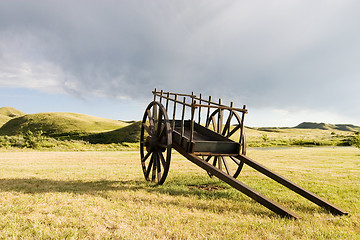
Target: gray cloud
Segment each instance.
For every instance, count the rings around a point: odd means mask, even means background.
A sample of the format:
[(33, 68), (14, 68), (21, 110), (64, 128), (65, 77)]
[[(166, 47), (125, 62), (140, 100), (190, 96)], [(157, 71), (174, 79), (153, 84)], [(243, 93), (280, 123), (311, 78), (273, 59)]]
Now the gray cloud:
[(113, 0), (99, 1), (12, 1), (0, 1), (0, 84), (20, 85), (45, 91), (64, 91), (76, 95), (96, 94), (117, 98), (135, 98), (148, 97), (154, 87), (184, 92), (196, 91), (235, 100), (256, 107), (291, 108), (311, 108), (332, 111), (340, 110), (355, 117), (360, 117), (357, 108), (360, 103), (358, 95), (360, 70), (358, 66), (360, 54), (360, 32), (357, 25), (360, 21), (359, 1), (191, 1), (117, 1)]

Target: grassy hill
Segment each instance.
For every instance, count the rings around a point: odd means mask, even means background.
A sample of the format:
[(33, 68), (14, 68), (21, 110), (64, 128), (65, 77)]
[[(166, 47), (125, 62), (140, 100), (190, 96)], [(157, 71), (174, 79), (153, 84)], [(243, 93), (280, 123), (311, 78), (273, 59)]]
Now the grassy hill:
[(82, 138), (85, 140), (91, 143), (99, 143), (106, 144), (115, 143), (132, 142), (136, 142), (140, 140), (140, 133), (141, 123), (139, 120), (138, 122), (134, 122), (131, 124), (125, 127), (111, 131), (94, 134), (91, 134)]
[(350, 124), (333, 124), (321, 123), (307, 122), (303, 122), (295, 127), (295, 128), (306, 129), (314, 129), (331, 130), (335, 130), (348, 131), (355, 132), (360, 131), (360, 127)]
[(342, 145), (351, 145), (354, 134), (360, 130), (359, 126), (348, 124), (330, 124), (322, 123), (304, 122), (292, 128), (284, 127), (285, 128), (274, 127), (246, 128), (246, 131), (248, 146), (253, 147), (280, 146), (298, 146), (296, 145), (307, 146)]
[(0, 129), (0, 135), (6, 135), (11, 136), (25, 133), (29, 130), (33, 132), (39, 131), (41, 130), (46, 136), (58, 136), (72, 134), (82, 134), (97, 133), (121, 128), (129, 125), (129, 124), (121, 121), (113, 120), (76, 113), (65, 113), (55, 112), (53, 113), (46, 113), (28, 114), (20, 117), (14, 118), (5, 123)]
[(10, 107), (1, 107), (0, 110), (0, 115), (7, 116), (11, 118), (19, 117), (27, 114), (25, 113), (20, 111), (14, 108)]
[(0, 110), (0, 127), (13, 118), (19, 117), (25, 115), (26, 113), (20, 111), (14, 108), (10, 107), (1, 107)]
[[(130, 142), (134, 143), (139, 141), (141, 123), (136, 121), (131, 121), (127, 122), (108, 119), (75, 113), (55, 112), (31, 114), (26, 114), (20, 111), (10, 107), (4, 107), (0, 109), (0, 146), (27, 146), (26, 141), (34, 143), (45, 141), (44, 139), (49, 137), (58, 142), (54, 145), (59, 145), (63, 140), (74, 141), (79, 140), (78, 144), (121, 144), (125, 142)], [(262, 128), (254, 128), (246, 127), (247, 146), (252, 147), (296, 146), (337, 145), (349, 145), (353, 144), (354, 133), (359, 132), (360, 127), (349, 124), (333, 124), (304, 122), (292, 128), (278, 128), (274, 127)], [(238, 141), (239, 133), (232, 135), (233, 141)]]

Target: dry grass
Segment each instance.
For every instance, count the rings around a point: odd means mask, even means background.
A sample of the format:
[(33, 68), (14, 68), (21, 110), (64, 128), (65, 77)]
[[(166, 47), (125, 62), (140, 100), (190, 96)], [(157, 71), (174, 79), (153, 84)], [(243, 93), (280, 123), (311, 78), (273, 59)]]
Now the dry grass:
[(297, 221), (281, 218), (242, 194), (216, 179), (210, 179), (205, 172), (179, 155), (174, 153), (168, 178), (163, 186), (157, 186), (143, 180), (138, 152), (0, 152), (1, 175), (0, 184), (0, 239), (199, 239), (360, 239), (360, 150), (350, 147), (338, 148), (302, 148), (249, 150), (249, 156), (349, 212), (349, 216), (336, 217), (275, 183), (264, 178), (249, 168), (245, 168), (238, 178), (300, 215), (302, 219)]

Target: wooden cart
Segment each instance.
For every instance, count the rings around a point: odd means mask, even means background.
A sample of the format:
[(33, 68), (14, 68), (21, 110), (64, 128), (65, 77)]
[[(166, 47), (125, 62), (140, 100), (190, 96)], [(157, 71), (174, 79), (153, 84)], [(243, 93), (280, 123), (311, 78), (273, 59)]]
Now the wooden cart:
[[(183, 94), (160, 91), (153, 90), (154, 99), (146, 108), (142, 121), (140, 144), (141, 165), (146, 180), (163, 184), (167, 176), (170, 164), (172, 147), (186, 158), (205, 170), (211, 176), (217, 177), (271, 210), (283, 216), (294, 218), (300, 218), (296, 214), (288, 210), (236, 179), (240, 173), (244, 163), (262, 173), (336, 215), (346, 215), (346, 212), (270, 170), (246, 156), (246, 137), (244, 127), (244, 118), (247, 111), (245, 104), (242, 108), (235, 108), (231, 102), (229, 106), (222, 104), (221, 99), (217, 102), (212, 101), (211, 96), (207, 99), (202, 98), (201, 93), (198, 98), (195, 94)], [(171, 119), (167, 114), (171, 112)]]

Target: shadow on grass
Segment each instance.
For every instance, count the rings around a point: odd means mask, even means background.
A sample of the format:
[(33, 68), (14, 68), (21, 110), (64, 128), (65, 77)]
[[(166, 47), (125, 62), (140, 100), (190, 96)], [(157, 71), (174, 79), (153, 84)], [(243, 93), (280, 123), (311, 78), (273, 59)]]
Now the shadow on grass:
[(184, 183), (173, 181), (163, 185), (159, 185), (143, 180), (128, 180), (124, 181), (120, 180), (119, 181), (101, 180), (96, 181), (66, 180), (41, 179), (37, 178), (8, 178), (6, 179), (0, 179), (0, 191), (7, 192), (18, 192), (31, 194), (32, 193), (64, 192), (79, 194), (103, 193), (109, 191), (136, 191), (140, 190), (150, 192), (175, 196), (196, 196), (200, 198), (205, 198), (214, 199), (225, 198), (229, 199), (233, 198), (234, 193), (229, 192), (229, 187), (218, 186), (216, 183), (207, 183), (199, 184), (192, 182), (188, 183)]
[(106, 180), (92, 181), (70, 181), (45, 179), (29, 178), (24, 178), (22, 179), (0, 179), (0, 190), (5, 192), (8, 191), (13, 191), (25, 193), (35, 193), (58, 192), (64, 192), (77, 193), (81, 194), (108, 191), (136, 190), (144, 188), (140, 185), (140, 181), (110, 181)]
[[(183, 196), (185, 197), (194, 196), (200, 199), (211, 200), (217, 199), (229, 201), (238, 201), (249, 204), (257, 204), (253, 200), (233, 190), (229, 187), (224, 187), (223, 185), (212, 182), (202, 183), (201, 184), (192, 182), (184, 183), (171, 182), (165, 185), (161, 186), (141, 180), (113, 181), (108, 180), (90, 181), (72, 181), (31, 178), (18, 178), (14, 179), (0, 179), (0, 191), (5, 192), (18, 192), (28, 194), (60, 192), (79, 194), (93, 194), (108, 198), (112, 196), (106, 193), (110, 191), (144, 191), (152, 193), (164, 194), (174, 196)], [(236, 211), (241, 209), (237, 207), (231, 207), (234, 209), (225, 209), (226, 205), (217, 207), (210, 204), (199, 204), (195, 207), (203, 210), (212, 209), (218, 211)], [(316, 210), (316, 206), (312, 207), (299, 203), (294, 205), (290, 208), (300, 212), (317, 212), (322, 210)], [(265, 209), (260, 210), (257, 206), (253, 212), (243, 213), (244, 214), (254, 214), (272, 217), (277, 215)], [(171, 204), (177, 205), (182, 204), (175, 199)]]

